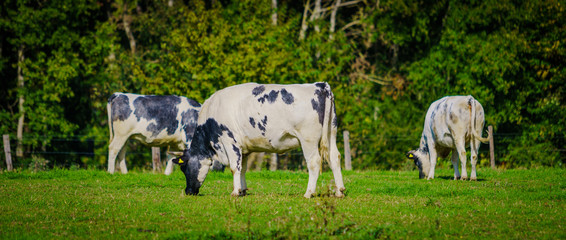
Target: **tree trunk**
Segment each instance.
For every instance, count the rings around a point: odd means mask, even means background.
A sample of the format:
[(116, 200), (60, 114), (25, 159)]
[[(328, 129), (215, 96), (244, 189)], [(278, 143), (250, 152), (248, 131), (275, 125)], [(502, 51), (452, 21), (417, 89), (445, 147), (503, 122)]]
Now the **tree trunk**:
[[(316, 0), (315, 5), (315, 7), (313, 12), (311, 15), (310, 21), (315, 23), (314, 28), (317, 33), (320, 33), (320, 27), (318, 23), (318, 22), (314, 22), (316, 21), (321, 17), (321, 0)], [(320, 49), (318, 49), (315, 55), (317, 60), (319, 59), (321, 54)], [(316, 47), (318, 48), (318, 46)]]
[(339, 7), (341, 3), (341, 0), (336, 0), (336, 3), (334, 8), (331, 14), (330, 25), (330, 31), (329, 38), (332, 42), (333, 38), (333, 35), (335, 31), (336, 15)]
[(132, 55), (135, 55), (136, 49), (136, 41), (130, 27), (131, 17), (128, 13), (127, 15), (128, 9), (127, 4), (124, 4), (123, 12), (122, 17), (123, 24), (124, 30), (127, 36), (128, 37)]
[(173, 7), (174, 0), (168, 0), (168, 7)]
[(277, 0), (272, 0), (272, 14), (271, 18), (272, 20), (272, 24), (273, 26), (277, 26)]
[(25, 46), (21, 45), (18, 51), (18, 58), (17, 77), (18, 81), (17, 82), (19, 90), (18, 94), (19, 96), (18, 107), (20, 115), (18, 120), (17, 133), (17, 139), (16, 156), (20, 158), (23, 157), (23, 146), (22, 144), (25, 115), (24, 100), (25, 102), (24, 95), (24, 79), (22, 71), (22, 67), (24, 60), (24, 47)]
[(307, 20), (306, 22), (308, 12), (310, 7), (310, 0), (307, 0), (307, 2), (305, 5), (305, 7), (302, 20), (301, 28), (299, 36), (299, 40), (303, 40), (305, 37), (306, 32), (308, 28)]
[[(319, 19), (321, 15), (321, 0), (316, 0), (315, 5), (315, 7), (310, 19), (311, 22), (315, 21)], [(314, 28), (317, 33), (320, 32), (320, 28), (318, 24), (315, 24)]]

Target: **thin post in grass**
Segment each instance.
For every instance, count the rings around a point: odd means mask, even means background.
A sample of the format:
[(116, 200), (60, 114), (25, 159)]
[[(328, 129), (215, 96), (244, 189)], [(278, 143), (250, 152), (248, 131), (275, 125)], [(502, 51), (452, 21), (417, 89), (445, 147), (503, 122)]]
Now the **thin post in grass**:
[(488, 133), (490, 137), (489, 140), (490, 152), (490, 156), (491, 168), (493, 169), (497, 168), (495, 167), (494, 152), (494, 146), (493, 131), (493, 127), (494, 126), (490, 125), (488, 127)]
[(162, 169), (162, 167), (160, 155), (160, 148), (158, 147), (152, 147), (152, 153), (153, 171), (156, 172), (160, 172)]
[(8, 133), (3, 135), (4, 148), (6, 160), (7, 167), (7, 171), (12, 171), (13, 169), (11, 154), (10, 141)]
[(345, 130), (344, 132), (343, 130), (344, 142), (344, 146), (345, 170), (352, 170), (351, 159), (350, 151), (349, 136), (349, 131)]

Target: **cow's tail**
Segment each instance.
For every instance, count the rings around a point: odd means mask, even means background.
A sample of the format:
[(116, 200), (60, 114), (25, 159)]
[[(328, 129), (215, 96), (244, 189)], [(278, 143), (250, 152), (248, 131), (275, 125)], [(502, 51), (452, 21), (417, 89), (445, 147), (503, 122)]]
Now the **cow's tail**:
[(109, 143), (112, 142), (113, 138), (113, 129), (112, 114), (112, 110), (111, 103), (114, 96), (114, 93), (108, 101), (107, 106), (108, 119), (109, 133)]
[(320, 154), (323, 160), (326, 160), (330, 165), (330, 155), (332, 136), (334, 126), (333, 126), (332, 122), (335, 118), (335, 114), (334, 97), (328, 83), (325, 83), (325, 87), (324, 91), (326, 96), (325, 101), (325, 105), (323, 122), (322, 127), (322, 135), (320, 145)]
[(483, 124), (484, 119), (483, 118), (479, 119), (477, 119), (476, 112), (476, 104), (480, 103), (472, 97), (470, 96), (468, 103), (470, 105), (471, 111), (470, 123), (471, 125), (471, 132), (474, 137), (484, 143), (488, 143), (490, 138), (491, 138), (491, 135), (489, 135), (489, 132), (486, 138), (481, 137), (482, 133), (481, 134), (482, 129), (478, 130), (480, 131), (479, 133), (476, 129), (476, 122), (481, 120)]

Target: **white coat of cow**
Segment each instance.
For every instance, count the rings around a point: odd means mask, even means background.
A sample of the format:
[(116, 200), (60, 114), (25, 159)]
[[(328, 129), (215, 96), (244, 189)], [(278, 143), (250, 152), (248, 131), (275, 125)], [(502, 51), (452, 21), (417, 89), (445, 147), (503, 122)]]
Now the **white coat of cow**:
[[(471, 157), (471, 180), (477, 180), (476, 169), (478, 150), (481, 142), (488, 143), (490, 135), (486, 138), (481, 137), (483, 126), (484, 128), (484, 111), (482, 105), (475, 99), (471, 96), (447, 96), (436, 101), (431, 104), (427, 112), (425, 120), (419, 148), (411, 151), (406, 154), (407, 158), (414, 160), (419, 170), (419, 178), (434, 179), (437, 157), (447, 157), (452, 150), (451, 160), (454, 168), (454, 180), (460, 179), (465, 180), (468, 178), (466, 168), (466, 147), (470, 145)], [(460, 160), (462, 169), (461, 174), (458, 170), (458, 159)]]
[[(127, 173), (125, 158), (126, 151), (125, 144), (128, 139), (135, 139), (149, 146), (163, 147), (167, 146), (171, 151), (183, 151), (187, 145), (189, 145), (197, 124), (198, 114), (200, 108), (200, 104), (194, 100), (179, 96), (170, 95), (166, 96), (150, 95), (142, 95), (127, 93), (113, 93), (109, 99), (107, 106), (109, 124), (110, 136), (108, 159), (108, 172), (114, 173), (115, 169), (115, 161), (118, 156), (122, 173)], [(165, 174), (169, 175), (172, 171), (173, 166), (171, 161), (172, 158), (168, 160)]]
[(245, 178), (246, 168), (246, 155), (251, 152), (268, 152), (281, 153), (301, 146), (306, 161), (309, 175), (308, 186), (304, 196), (309, 198), (315, 193), (317, 180), (322, 168), (322, 159), (327, 160), (333, 173), (336, 186), (335, 196), (342, 197), (345, 190), (341, 173), (340, 156), (336, 143), (337, 121), (334, 104), (334, 98), (329, 85), (325, 83), (285, 85), (247, 83), (226, 88), (218, 91), (203, 103), (198, 120), (198, 125), (190, 148), (185, 150), (183, 156), (174, 160), (185, 174), (187, 182), (185, 193), (197, 195), (212, 163), (211, 158), (216, 157), (225, 165), (229, 165), (233, 173), (233, 189), (232, 196), (242, 196), (246, 194), (247, 187)]

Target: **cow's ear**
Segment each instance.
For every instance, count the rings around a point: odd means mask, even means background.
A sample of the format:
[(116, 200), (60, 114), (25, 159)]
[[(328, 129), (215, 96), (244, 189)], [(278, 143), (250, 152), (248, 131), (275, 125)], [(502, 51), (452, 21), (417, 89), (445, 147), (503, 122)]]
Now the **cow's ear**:
[(406, 157), (409, 159), (415, 159), (415, 157), (413, 153), (413, 151), (409, 151), (411, 152), (406, 153)]
[(173, 159), (172, 162), (179, 165), (185, 164), (185, 162), (180, 158), (182, 157), (177, 157)]

